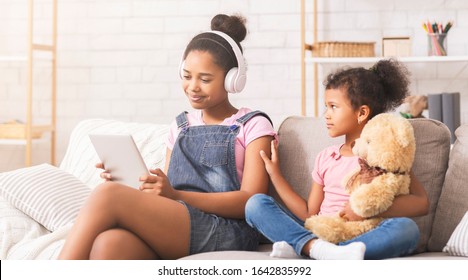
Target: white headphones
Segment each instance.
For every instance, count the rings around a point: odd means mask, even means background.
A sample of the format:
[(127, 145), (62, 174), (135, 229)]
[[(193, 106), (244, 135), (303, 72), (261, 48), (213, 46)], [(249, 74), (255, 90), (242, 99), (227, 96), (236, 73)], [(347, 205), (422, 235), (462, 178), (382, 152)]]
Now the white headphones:
[[(246, 83), (246, 69), (245, 60), (241, 51), (239, 47), (235, 41), (228, 35), (222, 32), (218, 31), (207, 31), (204, 33), (213, 33), (218, 35), (225, 39), (230, 45), (235, 55), (237, 61), (238, 67), (234, 67), (229, 70), (226, 75), (224, 83), (225, 90), (230, 93), (237, 93), (241, 92), (244, 88)], [(183, 71), (185, 60), (182, 60), (179, 67), (179, 74), (182, 79), (183, 77)]]

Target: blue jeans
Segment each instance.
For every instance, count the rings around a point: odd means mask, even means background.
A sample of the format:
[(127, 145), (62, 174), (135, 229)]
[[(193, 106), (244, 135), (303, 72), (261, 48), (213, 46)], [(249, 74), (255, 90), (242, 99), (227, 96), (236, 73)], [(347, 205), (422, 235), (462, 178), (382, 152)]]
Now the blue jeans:
[[(304, 222), (299, 219), (284, 207), (276, 202), (272, 197), (262, 194), (258, 194), (251, 197), (246, 204), (246, 219), (248, 224), (262, 234), (272, 242), (285, 241), (291, 245), (299, 256), (302, 250), (306, 242), (318, 237), (304, 228)], [(381, 259), (404, 256), (412, 253), (417, 246), (419, 239), (419, 228), (413, 220), (408, 218), (390, 218), (383, 221), (374, 229), (352, 239), (338, 244), (343, 245), (359, 241), (365, 243), (366, 246), (365, 259)]]

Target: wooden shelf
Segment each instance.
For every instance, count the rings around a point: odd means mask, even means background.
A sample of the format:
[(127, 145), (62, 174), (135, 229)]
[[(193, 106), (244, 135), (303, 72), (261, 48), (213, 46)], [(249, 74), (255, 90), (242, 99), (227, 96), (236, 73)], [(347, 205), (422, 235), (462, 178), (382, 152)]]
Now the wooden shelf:
[(40, 132), (42, 133), (47, 132), (51, 132), (55, 131), (55, 130), (54, 126), (50, 125), (33, 125), (32, 127), (32, 131), (35, 132)]
[[(27, 53), (24, 55), (0, 55), (0, 63), (6, 62), (7, 63), (20, 62), (26, 64), (27, 75), (26, 96), (26, 117), (24, 122), (27, 124), (25, 128), (26, 139), (0, 139), (0, 145), (24, 145), (26, 150), (25, 155), (25, 166), (30, 166), (32, 162), (32, 144), (44, 138), (32, 139), (33, 132), (50, 132), (51, 136), (46, 140), (50, 142), (50, 156), (51, 164), (55, 166), (56, 126), (56, 66), (57, 26), (57, 4), (58, 0), (51, 0), (51, 5), (52, 11), (51, 15), (52, 19), (52, 43), (48, 45), (34, 43), (34, 0), (27, 0), (28, 4), (27, 14), (28, 30), (27, 40), (28, 38)], [(45, 125), (33, 125), (33, 75), (34, 63), (38, 60), (50, 61), (52, 74), (51, 81), (51, 120), (49, 124)]]
[[(25, 137), (26, 138), (1, 138), (0, 136), (0, 145), (21, 145), (26, 146), (32, 144), (32, 142), (40, 142), (49, 141), (51, 140), (46, 140), (43, 137), (37, 138), (33, 136), (31, 138), (31, 143), (28, 143), (29, 140)], [(51, 125), (33, 125), (31, 128), (31, 132), (34, 136), (34, 134), (41, 135), (44, 133), (49, 132), (55, 132), (55, 128)]]
[[(22, 146), (26, 146), (27, 144), (27, 140), (25, 139), (0, 139), (0, 145), (11, 145)], [(37, 139), (33, 139), (33, 142), (36, 143), (45, 143), (49, 141), (49, 140), (43, 138), (39, 138)]]
[[(388, 59), (390, 57), (309, 57), (304, 59), (307, 63), (330, 64), (337, 64), (348, 63), (352, 64), (369, 63), (374, 63), (380, 60), (384, 59)], [(395, 59), (405, 63), (416, 63), (420, 62), (425, 63), (435, 63), (442, 62), (440, 63), (453, 62), (468, 62), (468, 56), (418, 56), (414, 57), (400, 57)]]

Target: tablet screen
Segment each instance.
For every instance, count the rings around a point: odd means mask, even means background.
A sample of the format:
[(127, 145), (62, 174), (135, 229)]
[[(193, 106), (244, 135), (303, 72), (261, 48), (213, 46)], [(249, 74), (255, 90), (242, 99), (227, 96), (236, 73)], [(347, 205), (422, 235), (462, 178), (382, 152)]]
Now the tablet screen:
[(99, 158), (111, 175), (113, 181), (138, 189), (141, 184), (138, 177), (149, 173), (144, 161), (131, 135), (102, 135), (90, 134), (89, 136)]

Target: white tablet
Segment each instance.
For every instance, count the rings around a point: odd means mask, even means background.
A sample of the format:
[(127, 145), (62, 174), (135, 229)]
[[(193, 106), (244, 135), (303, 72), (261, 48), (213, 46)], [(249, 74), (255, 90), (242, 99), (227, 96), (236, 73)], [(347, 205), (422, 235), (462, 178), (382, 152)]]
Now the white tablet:
[(138, 189), (141, 184), (139, 177), (145, 174), (150, 174), (141, 155), (131, 135), (102, 135), (90, 134), (89, 137), (101, 161), (112, 176), (112, 181), (114, 181)]

